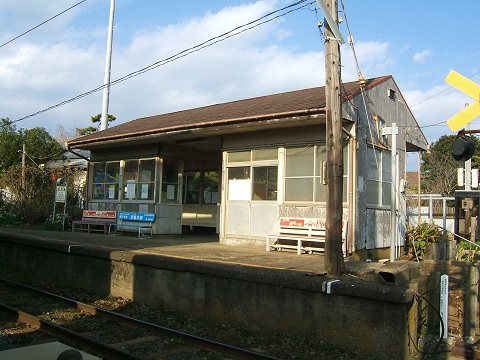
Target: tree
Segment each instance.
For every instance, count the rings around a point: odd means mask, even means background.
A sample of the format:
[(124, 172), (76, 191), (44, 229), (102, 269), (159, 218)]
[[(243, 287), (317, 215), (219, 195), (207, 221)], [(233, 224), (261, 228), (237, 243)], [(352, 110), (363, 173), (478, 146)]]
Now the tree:
[[(82, 136), (90, 134), (94, 132), (98, 131), (98, 127), (100, 123), (101, 119), (101, 114), (97, 114), (96, 116), (91, 116), (91, 122), (95, 124), (95, 123), (99, 123), (98, 124), (95, 128), (95, 126), (91, 126), (84, 128), (76, 128), (76, 133), (80, 136)], [(107, 123), (109, 123), (117, 119), (116, 118), (116, 117), (110, 114), (107, 114)]]
[(37, 127), (30, 129), (21, 129), (17, 131), (16, 127), (7, 119), (2, 118), (0, 124), (0, 173), (5, 173), (11, 167), (21, 162), (23, 144), (25, 144), (28, 156), (36, 162), (46, 159), (50, 159), (55, 155), (62, 151), (62, 146), (43, 128)]
[(21, 161), (21, 155), (18, 151), (22, 149), (22, 144), (21, 139), (14, 125), (12, 125), (8, 118), (2, 118), (0, 125), (0, 173), (3, 173), (7, 170), (13, 165)]
[(62, 145), (57, 141), (43, 128), (37, 127), (34, 128), (20, 131), (22, 139), (22, 143), (26, 143), (27, 152), (31, 158), (40, 160), (49, 160), (56, 156), (63, 151)]
[[(54, 186), (51, 180), (51, 174), (47, 171), (37, 166), (46, 160), (52, 159), (62, 153), (63, 148), (44, 128), (38, 127), (30, 129), (21, 128), (18, 132), (16, 128), (8, 119), (0, 119), (0, 188), (8, 189), (12, 196), (8, 203), (10, 213), (15, 214), (29, 222), (43, 221), (51, 212), (51, 202)], [(25, 143), (27, 157), (25, 166), (22, 165), (22, 152)], [(0, 207), (7, 205), (0, 198)]]
[[(422, 154), (422, 160), (421, 171), (423, 179), (422, 190), (427, 193), (438, 194), (445, 196), (453, 196), (457, 186), (457, 168), (464, 168), (464, 162), (454, 160), (451, 154), (451, 145), (457, 135), (442, 135), (437, 141), (432, 143), (430, 152)], [(476, 136), (472, 135), (476, 145), (476, 150), (472, 160), (472, 168), (480, 168), (480, 141)]]

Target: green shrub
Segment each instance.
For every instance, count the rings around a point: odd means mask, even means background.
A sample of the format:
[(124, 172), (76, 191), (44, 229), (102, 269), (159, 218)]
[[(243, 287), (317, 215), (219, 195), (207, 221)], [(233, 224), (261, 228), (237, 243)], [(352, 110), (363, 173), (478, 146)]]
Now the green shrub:
[(8, 226), (9, 225), (16, 225), (20, 224), (24, 222), (24, 218), (23, 217), (15, 206), (7, 204), (1, 204), (0, 207), (0, 225)]
[(58, 231), (62, 231), (65, 229), (69, 228), (70, 221), (68, 217), (68, 214), (66, 214), (64, 222), (63, 216), (64, 215), (60, 213), (56, 213), (54, 217), (52, 216), (48, 217), (43, 224), (43, 229), (47, 230)]
[(473, 262), (476, 254), (480, 253), (480, 243), (473, 243), (466, 241), (460, 241), (457, 245), (455, 258), (458, 261)]
[(406, 244), (408, 251), (414, 255), (419, 258), (423, 258), (425, 255), (425, 251), (427, 244), (432, 243), (436, 243), (444, 241), (448, 241), (448, 236), (446, 231), (433, 224), (424, 223), (414, 227), (408, 227), (406, 235)]

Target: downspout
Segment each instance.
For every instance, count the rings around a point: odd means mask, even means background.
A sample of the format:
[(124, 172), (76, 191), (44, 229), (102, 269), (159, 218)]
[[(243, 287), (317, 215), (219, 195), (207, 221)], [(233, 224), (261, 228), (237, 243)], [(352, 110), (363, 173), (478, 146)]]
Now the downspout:
[(347, 165), (348, 165), (348, 170), (347, 175), (348, 181), (347, 188), (348, 192), (347, 201), (347, 206), (349, 210), (348, 216), (347, 242), (346, 247), (347, 255), (353, 253), (354, 247), (354, 242), (353, 240), (354, 236), (355, 222), (353, 214), (355, 213), (355, 201), (353, 200), (356, 193), (355, 191), (356, 185), (356, 170), (354, 166), (356, 158), (356, 139), (354, 135), (344, 127), (342, 127), (342, 132), (348, 136), (348, 145), (349, 153)]
[(356, 202), (355, 200), (357, 195), (356, 188), (357, 180), (356, 158), (356, 154), (357, 142), (356, 138), (351, 137), (349, 140), (349, 147), (351, 151), (351, 156), (349, 156), (349, 183), (348, 206), (349, 206), (348, 223), (347, 245), (349, 246), (349, 253), (353, 254), (354, 250), (354, 237), (356, 226), (355, 218), (354, 214), (356, 213)]
[(219, 242), (222, 243), (225, 241), (226, 232), (225, 225), (226, 214), (227, 200), (227, 193), (226, 195), (227, 187), (227, 152), (223, 150), (222, 155), (221, 181), (220, 207), (219, 220)]

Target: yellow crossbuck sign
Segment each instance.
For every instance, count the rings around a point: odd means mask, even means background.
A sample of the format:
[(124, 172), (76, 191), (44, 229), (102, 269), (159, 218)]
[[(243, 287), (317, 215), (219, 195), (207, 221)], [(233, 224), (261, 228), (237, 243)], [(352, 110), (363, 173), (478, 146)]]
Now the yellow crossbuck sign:
[(480, 115), (480, 85), (452, 70), (444, 81), (468, 95), (474, 99), (474, 101), (448, 120), (446, 122), (449, 127), (453, 132), (457, 132), (467, 124)]

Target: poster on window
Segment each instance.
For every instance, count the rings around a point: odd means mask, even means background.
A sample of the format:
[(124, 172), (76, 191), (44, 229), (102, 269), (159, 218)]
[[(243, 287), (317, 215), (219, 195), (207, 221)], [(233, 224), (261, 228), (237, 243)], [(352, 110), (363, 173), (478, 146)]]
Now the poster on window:
[(148, 184), (142, 184), (141, 189), (141, 199), (148, 199), (148, 188), (149, 188)]
[(127, 188), (126, 195), (127, 199), (133, 199), (135, 196), (135, 180), (127, 180)]
[(175, 194), (176, 186), (174, 185), (167, 185), (167, 200), (175, 200)]
[(251, 183), (250, 179), (233, 179), (229, 180), (228, 197), (229, 200), (251, 200)]
[(109, 185), (108, 190), (108, 198), (110, 199), (114, 199), (115, 197), (115, 185)]

